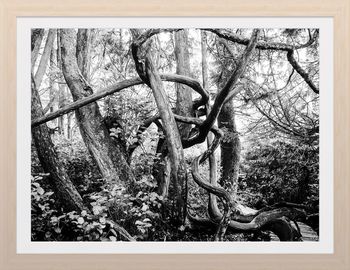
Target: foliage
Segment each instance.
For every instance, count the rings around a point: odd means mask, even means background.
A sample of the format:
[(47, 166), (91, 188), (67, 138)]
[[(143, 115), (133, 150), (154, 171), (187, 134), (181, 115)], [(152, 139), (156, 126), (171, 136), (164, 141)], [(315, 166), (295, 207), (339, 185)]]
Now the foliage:
[(270, 205), (281, 201), (285, 201), (310, 205), (317, 212), (318, 202), (318, 169), (319, 151), (318, 146), (307, 145), (292, 141), (271, 140), (269, 141), (252, 143), (245, 154), (244, 160), (241, 169), (244, 176), (240, 183), (240, 190), (253, 196), (246, 196), (246, 201), (247, 199), (252, 206), (262, 202)]
[(43, 178), (41, 177), (32, 177), (32, 188), (31, 192), (32, 196), (32, 240), (37, 241), (115, 241), (120, 238), (113, 228), (113, 223), (108, 218), (107, 207), (106, 209), (105, 203), (106, 197), (90, 195), (89, 199), (94, 201), (90, 203), (92, 207), (92, 212), (84, 210), (82, 212), (78, 213), (74, 211), (66, 213), (59, 210), (60, 208), (55, 206), (56, 200), (53, 191), (45, 191), (41, 186)]
[(57, 137), (55, 142), (57, 146), (58, 153), (72, 181), (76, 186), (81, 194), (84, 195), (93, 191), (99, 191), (103, 182), (100, 173), (85, 145), (80, 136), (75, 136), (69, 140), (61, 137)]

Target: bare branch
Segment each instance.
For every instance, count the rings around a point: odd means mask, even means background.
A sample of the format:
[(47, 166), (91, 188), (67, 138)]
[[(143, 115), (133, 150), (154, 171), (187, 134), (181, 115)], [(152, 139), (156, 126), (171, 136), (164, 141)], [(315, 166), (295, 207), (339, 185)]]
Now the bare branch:
[(293, 67), (305, 81), (313, 91), (317, 94), (319, 94), (319, 89), (312, 81), (309, 75), (299, 64), (296, 60), (294, 56), (294, 51), (288, 51), (287, 54), (287, 58), (289, 62)]
[[(256, 49), (263, 50), (279, 50), (286, 51), (286, 52), (304, 48), (309, 46), (314, 42), (318, 35), (318, 31), (314, 31), (314, 33), (310, 38), (307, 43), (301, 45), (295, 46), (289, 44), (273, 42), (257, 42), (256, 47)], [(209, 31), (226, 40), (227, 40), (243, 45), (248, 45), (250, 40), (248, 38), (244, 38), (237, 35), (232, 32), (222, 29), (202, 29), (208, 31)]]
[[(140, 78), (136, 78), (129, 79), (107, 87), (101, 90), (96, 93), (84, 98), (82, 98), (58, 110), (40, 118), (32, 120), (31, 126), (34, 127), (54, 119), (75, 110), (80, 108), (95, 101), (120, 91), (126, 88), (131, 87), (137, 85), (143, 84), (143, 82)], [(192, 78), (180, 75), (170, 74), (161, 74), (160, 76), (162, 80), (167, 81), (182, 83), (187, 85), (193, 89), (193, 90), (202, 95), (202, 100), (207, 100), (209, 97), (208, 93), (204, 90), (199, 82)]]
[[(319, 90), (317, 86), (313, 83), (309, 75), (299, 64), (294, 57), (294, 51), (300, 49), (305, 48), (313, 44), (318, 36), (318, 32), (319, 31), (315, 30), (312, 36), (310, 33), (310, 39), (306, 43), (301, 45), (295, 46), (289, 44), (272, 42), (257, 42), (256, 49), (263, 50), (278, 50), (287, 52), (287, 59), (293, 67), (305, 81), (313, 91), (317, 94), (319, 94)], [(249, 43), (249, 39), (241, 37), (231, 32), (221, 29), (206, 29), (204, 30), (209, 31), (224, 39), (243, 45), (247, 45)]]
[[(210, 127), (212, 126), (216, 119), (222, 107), (224, 102), (227, 97), (232, 95), (230, 92), (244, 72), (250, 57), (255, 47), (260, 30), (254, 30), (250, 41), (243, 54), (238, 62), (235, 70), (231, 76), (226, 83), (222, 90), (218, 93), (211, 111), (201, 127), (201, 136), (206, 136), (208, 132)], [(235, 95), (240, 91), (236, 90), (237, 89), (233, 90)]]

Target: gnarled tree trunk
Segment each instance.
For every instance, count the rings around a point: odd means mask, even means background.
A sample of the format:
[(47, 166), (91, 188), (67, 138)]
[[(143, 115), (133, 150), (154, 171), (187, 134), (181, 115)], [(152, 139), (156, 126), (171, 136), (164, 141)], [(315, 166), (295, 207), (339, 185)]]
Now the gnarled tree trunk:
[[(190, 75), (190, 71), (189, 52), (188, 48), (189, 44), (188, 39), (188, 31), (185, 29), (174, 33), (175, 41), (175, 51), (174, 49), (176, 64), (176, 74), (188, 76)], [(162, 147), (166, 140), (159, 140), (158, 147), (161, 151), (161, 158), (156, 162), (155, 167), (156, 174), (159, 185), (159, 191), (162, 196), (167, 196), (168, 190), (168, 186), (170, 182), (169, 178), (170, 176), (169, 170), (170, 170), (169, 158), (166, 157), (168, 151), (163, 151), (165, 147)], [(192, 88), (183, 84), (176, 83), (176, 108), (175, 110), (176, 114), (183, 116), (193, 116)], [(180, 135), (183, 139), (187, 139), (190, 133), (191, 129), (191, 125), (186, 123), (177, 123)]]
[[(141, 78), (152, 90), (159, 112), (167, 142), (166, 141), (171, 167), (171, 183), (173, 187), (172, 192), (169, 194), (170, 198), (174, 199), (174, 205), (172, 213), (175, 224), (180, 225), (185, 222), (186, 214), (187, 186), (187, 172), (186, 167), (180, 134), (168, 99), (164, 87), (149, 50), (145, 53), (145, 66), (138, 57), (139, 46), (135, 41), (132, 45), (133, 56), (136, 64), (137, 71)], [(140, 33), (137, 29), (133, 30), (134, 39), (138, 38)]]
[[(109, 132), (105, 125), (97, 103), (95, 102), (78, 109), (75, 113), (80, 132), (82, 137), (89, 151), (96, 162), (103, 177), (108, 181), (112, 181), (121, 184), (134, 181), (134, 176), (122, 153), (110, 137)], [(87, 45), (88, 30), (79, 30), (78, 38), (85, 41), (79, 40), (78, 51), (76, 48), (76, 34), (74, 30), (70, 29), (63, 29), (60, 33), (61, 50), (62, 60), (62, 68), (65, 79), (75, 101), (88, 96), (93, 93), (91, 88), (83, 74), (87, 75), (86, 65), (82, 59), (77, 60), (76, 54), (79, 57), (89, 57), (87, 48), (84, 47), (89, 45)], [(81, 70), (79, 70), (78, 63), (79, 61)], [(86, 32), (83, 35), (82, 31)]]
[[(58, 193), (58, 198), (68, 211), (73, 210), (81, 211), (84, 207), (82, 198), (71, 181), (66, 171), (65, 171), (64, 166), (59, 160), (53, 144), (51, 140), (49, 129), (46, 124), (42, 125), (31, 129), (34, 142), (40, 162), (45, 172), (49, 172), (52, 182), (54, 190)], [(43, 116), (43, 111), (38, 92), (35, 87), (35, 84), (32, 78), (31, 89), (32, 87), (32, 94), (31, 109), (32, 119)]]
[[(68, 211), (73, 210), (81, 211), (84, 207), (82, 198), (73, 184), (64, 168), (64, 166), (59, 160), (55, 149), (51, 139), (49, 129), (46, 124), (44, 124), (37, 127), (32, 128), (32, 136), (41, 165), (45, 171), (50, 173), (50, 177), (53, 188), (58, 194), (58, 198)], [(33, 120), (44, 115), (42, 106), (38, 92), (35, 83), (34, 75), (32, 75), (31, 82), (31, 91), (32, 95), (31, 100), (31, 116)], [(46, 70), (46, 68), (48, 57), (40, 60), (41, 66), (42, 69)], [(48, 40), (45, 47), (47, 51), (46, 46), (52, 47), (51, 41)], [(33, 61), (37, 60), (33, 56)], [(41, 85), (41, 80), (37, 82)]]

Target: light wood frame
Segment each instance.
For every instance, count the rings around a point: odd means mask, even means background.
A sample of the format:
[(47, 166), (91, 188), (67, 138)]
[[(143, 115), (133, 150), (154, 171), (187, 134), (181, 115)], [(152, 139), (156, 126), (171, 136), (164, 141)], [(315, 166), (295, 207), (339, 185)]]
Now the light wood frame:
[[(350, 96), (349, 92), (350, 80), (350, 0), (251, 0), (247, 1), (229, 0), (174, 0), (170, 1), (160, 0), (121, 0), (117, 1), (99, 0), (44, 0), (2, 0), (0, 6), (1, 59), (0, 70), (0, 128), (0, 195), (1, 223), (0, 269), (193, 269), (294, 269), (345, 270), (350, 268), (350, 143)], [(230, 254), (210, 255), (61, 255), (16, 255), (16, 20), (17, 16), (329, 16), (334, 18), (334, 187), (334, 254), (292, 255), (234, 255)]]

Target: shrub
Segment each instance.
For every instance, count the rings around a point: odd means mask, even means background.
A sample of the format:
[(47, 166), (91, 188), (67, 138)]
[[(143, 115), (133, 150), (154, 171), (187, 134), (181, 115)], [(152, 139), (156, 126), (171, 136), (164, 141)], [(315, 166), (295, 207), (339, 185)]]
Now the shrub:
[(260, 201), (270, 204), (282, 201), (287, 201), (297, 203), (303, 203), (316, 208), (315, 211), (318, 211), (318, 179), (319, 175), (318, 166), (319, 159), (318, 146), (301, 144), (291, 141), (281, 141), (277, 140), (272, 142), (254, 143), (245, 154), (241, 169), (244, 176), (240, 183), (240, 190), (255, 196), (245, 196), (252, 206)]

